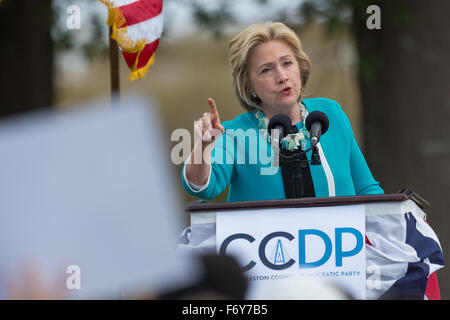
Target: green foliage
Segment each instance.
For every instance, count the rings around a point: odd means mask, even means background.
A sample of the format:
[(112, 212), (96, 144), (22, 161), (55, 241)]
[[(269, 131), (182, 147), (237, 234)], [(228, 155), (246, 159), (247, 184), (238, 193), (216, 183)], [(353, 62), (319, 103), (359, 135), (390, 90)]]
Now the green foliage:
[(70, 50), (74, 47), (74, 43), (73, 32), (67, 32), (68, 30), (59, 21), (63, 14), (65, 14), (64, 6), (58, 6), (52, 5), (52, 9), (50, 14), (51, 26), (51, 34), (54, 46), (56, 53)]
[(223, 29), (226, 24), (234, 22), (234, 20), (229, 9), (227, 2), (222, 2), (218, 8), (210, 10), (208, 10), (201, 5), (195, 2), (193, 2), (194, 17), (197, 23), (201, 27), (205, 27), (210, 29), (210, 32), (212, 32), (215, 38), (221, 38), (223, 35)]
[(97, 57), (106, 57), (109, 53), (109, 48), (107, 44), (103, 41), (105, 33), (108, 33), (108, 28), (105, 23), (98, 15), (93, 15), (91, 18), (92, 32), (91, 32), (89, 41), (82, 44), (81, 48), (83, 53), (89, 60), (93, 60)]
[(351, 0), (306, 0), (298, 6), (298, 13), (304, 22), (304, 25), (308, 25), (314, 23), (324, 23), (327, 27), (328, 35), (332, 36), (341, 30), (348, 27), (351, 22), (352, 13)]

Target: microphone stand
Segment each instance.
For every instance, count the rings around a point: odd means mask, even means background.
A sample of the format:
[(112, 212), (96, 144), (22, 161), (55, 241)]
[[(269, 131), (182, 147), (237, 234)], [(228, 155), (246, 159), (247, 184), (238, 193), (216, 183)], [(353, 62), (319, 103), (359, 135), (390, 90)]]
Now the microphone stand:
[[(272, 135), (272, 146), (275, 147), (277, 162), (282, 168), (282, 172), (285, 190), (287, 198), (302, 198), (306, 196), (315, 196), (314, 190), (311, 191), (309, 187), (305, 190), (305, 183), (310, 186), (312, 182), (310, 176), (303, 176), (307, 169), (309, 173), (309, 163), (312, 165), (316, 165), (321, 164), (319, 153), (315, 142), (312, 143), (310, 148), (306, 150), (298, 150), (292, 151), (286, 150), (282, 150), (281, 144), (282, 136)], [(312, 150), (311, 160), (308, 160), (306, 153)]]
[(316, 145), (315, 144), (312, 148), (311, 163), (311, 165), (319, 165), (321, 164), (320, 155), (319, 157), (318, 149)]
[(284, 168), (283, 171), (283, 179), (290, 179), (290, 188), (285, 185), (286, 195), (289, 198), (301, 198), (307, 196), (304, 188), (305, 178), (303, 175), (305, 168), (307, 168), (310, 161), (306, 158), (305, 154), (313, 149), (313, 155), (311, 159), (311, 165), (316, 164), (320, 164), (320, 159), (316, 148), (312, 147), (304, 151), (298, 152), (291, 155), (286, 154), (290, 152), (286, 150), (279, 152), (280, 161), (280, 165), (284, 167), (285, 164), (291, 168), (291, 173), (284, 173)]
[[(288, 156), (284, 155), (280, 152), (279, 153), (279, 157), (284, 159), (285, 160), (292, 160), (300, 162), (304, 162), (306, 160), (300, 160), (299, 157), (304, 154), (312, 150), (312, 152), (310, 164), (313, 165), (320, 165), (321, 163), (320, 157), (319, 155), (317, 146), (311, 146), (310, 148), (306, 150), (292, 156)], [(281, 149), (281, 144), (280, 146), (280, 151)]]
[(292, 182), (294, 194), (301, 198), (302, 197), (304, 196), (303, 179), (302, 171), (307, 165), (304, 163), (307, 162), (298, 158), (294, 158), (293, 160), (294, 164), (293, 169)]

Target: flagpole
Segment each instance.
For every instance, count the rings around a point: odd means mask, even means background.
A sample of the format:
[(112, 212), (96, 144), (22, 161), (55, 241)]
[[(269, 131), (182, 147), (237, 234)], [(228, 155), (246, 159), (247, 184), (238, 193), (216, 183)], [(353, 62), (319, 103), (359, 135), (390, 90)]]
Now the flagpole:
[(109, 45), (110, 67), (110, 73), (111, 95), (111, 100), (115, 100), (120, 98), (120, 87), (119, 66), (119, 49), (117, 44), (115, 40), (111, 38), (112, 32), (112, 27), (109, 27)]

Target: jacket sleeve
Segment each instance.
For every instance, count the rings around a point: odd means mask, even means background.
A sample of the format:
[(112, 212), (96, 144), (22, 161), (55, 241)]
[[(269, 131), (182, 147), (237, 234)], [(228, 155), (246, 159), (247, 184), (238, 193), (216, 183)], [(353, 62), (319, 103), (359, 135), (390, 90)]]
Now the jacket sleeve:
[(375, 180), (370, 170), (361, 150), (360, 149), (355, 138), (350, 122), (348, 118), (338, 103), (338, 108), (342, 118), (342, 121), (349, 137), (351, 146), (350, 147), (350, 165), (351, 173), (356, 195), (380, 194), (384, 194), (383, 190), (380, 186), (378, 181)]
[(233, 137), (225, 132), (216, 142), (213, 148), (210, 170), (210, 174), (207, 182), (200, 190), (196, 190), (190, 187), (186, 180), (185, 169), (186, 165), (184, 165), (182, 172), (182, 184), (185, 190), (190, 194), (196, 197), (212, 200), (225, 190), (227, 186), (231, 183), (235, 171), (234, 160), (234, 148)]

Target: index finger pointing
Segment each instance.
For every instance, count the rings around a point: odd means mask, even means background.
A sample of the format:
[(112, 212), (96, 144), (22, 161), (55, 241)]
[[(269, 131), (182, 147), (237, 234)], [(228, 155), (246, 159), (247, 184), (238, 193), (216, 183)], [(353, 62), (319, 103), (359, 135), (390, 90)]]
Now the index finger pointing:
[(208, 98), (208, 102), (212, 119), (217, 120), (220, 124), (220, 120), (217, 108), (215, 102), (212, 98)]
[(211, 98), (208, 98), (209, 110), (210, 113), (215, 115), (219, 115), (219, 112), (217, 112), (216, 102)]

